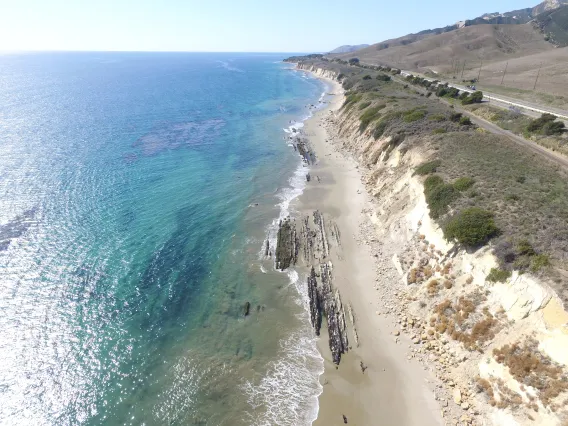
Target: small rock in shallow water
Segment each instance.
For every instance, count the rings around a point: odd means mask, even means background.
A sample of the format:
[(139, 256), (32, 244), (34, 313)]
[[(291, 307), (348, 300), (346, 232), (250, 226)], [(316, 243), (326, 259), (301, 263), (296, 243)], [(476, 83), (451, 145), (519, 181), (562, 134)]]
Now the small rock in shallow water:
[(243, 314), (245, 317), (249, 315), (250, 311), (250, 302), (247, 301), (244, 305), (242, 310)]

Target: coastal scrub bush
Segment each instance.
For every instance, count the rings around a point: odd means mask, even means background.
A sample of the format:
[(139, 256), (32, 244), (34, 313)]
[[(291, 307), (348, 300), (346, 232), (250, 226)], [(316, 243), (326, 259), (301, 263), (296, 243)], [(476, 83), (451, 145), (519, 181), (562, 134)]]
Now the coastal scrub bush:
[(532, 272), (537, 272), (543, 268), (549, 266), (550, 262), (549, 257), (545, 254), (539, 254), (532, 257), (531, 260), (530, 268)]
[(378, 122), (373, 132), (373, 136), (375, 140), (379, 139), (384, 133), (388, 124), (388, 120), (383, 119)]
[(379, 105), (367, 109), (360, 117), (360, 131), (362, 132), (363, 131), (368, 127), (369, 123), (379, 118), (381, 114), (378, 112), (386, 106), (384, 105)]
[(531, 120), (527, 126), (526, 130), (530, 133), (537, 133), (549, 136), (562, 134), (565, 130), (565, 124), (560, 121), (555, 121), (557, 117), (553, 115), (548, 113), (544, 113), (537, 119)]
[(352, 65), (358, 65), (360, 61), (359, 60), (358, 58), (353, 58), (349, 59), (349, 64)]
[(512, 275), (510, 271), (501, 269), (493, 268), (492, 268), (486, 278), (487, 281), (492, 282), (505, 282)]
[(447, 210), (452, 201), (453, 201), (459, 197), (459, 192), (454, 189), (453, 185), (449, 184), (443, 184), (443, 183), (433, 187), (430, 191), (425, 190), (425, 196), (430, 212), (430, 216), (434, 219), (436, 219), (443, 215)]
[(366, 74), (363, 78), (363, 80), (371, 80), (372, 78), (371, 76), (367, 74), (367, 76)]
[(391, 81), (391, 77), (385, 74), (379, 73), (376, 78), (377, 80), (386, 82)]
[(439, 122), (447, 120), (446, 119), (446, 117), (442, 114), (433, 114), (428, 117), (428, 120), (433, 121)]
[(462, 113), (451, 113), (450, 116), (450, 121), (455, 122), (459, 122), (462, 117)]
[(568, 377), (561, 365), (557, 363), (538, 349), (539, 343), (535, 338), (530, 338), (521, 346), (520, 342), (493, 349), (493, 355), (498, 363), (505, 365), (508, 369), (510, 374), (522, 385), (532, 387), (538, 391), (538, 397), (545, 406), (551, 405), (554, 399), (558, 397), (561, 393), (568, 391)]
[(545, 125), (556, 120), (556, 116), (553, 115), (548, 113), (544, 113), (538, 118), (533, 120), (528, 124), (527, 129), (530, 132), (539, 132), (544, 126)]
[(424, 163), (423, 163), (417, 167), (414, 173), (415, 175), (419, 175), (422, 176), (430, 174), (436, 172), (438, 167), (441, 165), (441, 160), (435, 160), (431, 161)]
[(467, 96), (466, 98), (462, 100), (462, 104), (464, 105), (468, 105), (477, 103), (481, 103), (483, 99), (483, 94), (481, 91), (477, 91)]
[(443, 184), (444, 182), (442, 178), (438, 175), (432, 175), (427, 177), (424, 183), (424, 189), (425, 193), (430, 192), (436, 187)]
[(459, 124), (462, 125), (466, 125), (468, 126), (472, 124), (472, 123), (469, 117), (465, 116), (462, 116), (459, 121)]
[(417, 111), (412, 111), (405, 114), (403, 118), (404, 121), (408, 123), (417, 121), (425, 117), (425, 112), (422, 110), (415, 110)]
[(447, 133), (447, 130), (443, 128), (437, 128), (432, 131), (432, 134), (442, 134)]
[(347, 107), (358, 102), (362, 99), (362, 94), (354, 93), (352, 93), (347, 96), (344, 102), (343, 107)]
[(446, 240), (452, 240), (456, 239), (459, 243), (473, 247), (477, 247), (487, 243), (490, 239), (498, 234), (499, 230), (495, 224), (492, 213), (477, 207), (471, 207), (463, 210), (451, 218), (446, 224), (443, 230)]
[(475, 180), (469, 177), (461, 177), (456, 180), (453, 185), (456, 190), (460, 191), (464, 191), (470, 188), (475, 182)]
[(359, 103), (358, 109), (361, 110), (365, 109), (366, 108), (370, 105), (371, 105), (371, 101), (367, 101), (365, 102), (364, 102), (360, 104)]

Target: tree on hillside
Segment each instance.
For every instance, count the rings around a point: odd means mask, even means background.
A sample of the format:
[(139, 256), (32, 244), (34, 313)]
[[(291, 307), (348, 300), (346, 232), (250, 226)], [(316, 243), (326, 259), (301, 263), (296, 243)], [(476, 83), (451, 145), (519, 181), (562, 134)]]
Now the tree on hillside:
[(483, 99), (483, 93), (480, 91), (476, 91), (464, 99), (462, 100), (462, 104), (465, 105), (477, 103), (481, 103)]
[(349, 64), (352, 65), (358, 65), (360, 61), (359, 60), (358, 58), (353, 58), (349, 59)]

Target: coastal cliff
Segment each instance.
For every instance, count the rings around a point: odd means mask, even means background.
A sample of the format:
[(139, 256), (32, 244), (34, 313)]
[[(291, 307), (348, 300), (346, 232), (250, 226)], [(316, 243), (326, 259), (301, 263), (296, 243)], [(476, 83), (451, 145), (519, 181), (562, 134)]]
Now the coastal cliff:
[[(568, 417), (568, 314), (565, 309), (566, 295), (563, 285), (563, 253), (554, 240), (544, 238), (538, 229), (523, 223), (521, 200), (516, 197), (504, 195), (512, 206), (503, 205), (490, 182), (491, 173), (503, 173), (488, 160), (489, 156), (501, 155), (517, 167), (508, 168), (515, 183), (506, 182), (510, 194), (530, 179), (561, 181), (564, 177), (540, 159), (532, 159), (509, 141), (498, 139), (480, 129), (454, 122), (450, 110), (432, 102), (417, 92), (392, 82), (369, 89), (364, 86), (370, 78), (361, 78), (358, 83), (364, 90), (353, 90), (355, 83), (347, 82), (348, 91), (340, 109), (329, 114), (324, 123), (336, 148), (357, 161), (372, 203), (365, 211), (366, 224), (361, 231), (361, 243), (369, 246), (376, 255), (376, 290), (384, 306), (377, 314), (395, 318), (399, 328), (392, 335), (407, 335), (415, 345), (409, 350), (409, 358), (419, 360), (440, 382), (440, 392), (437, 396), (443, 417), (454, 420), (453, 424), (534, 425), (564, 425)], [(469, 208), (498, 209), (485, 217), (500, 230), (488, 235), (480, 245), (472, 246), (449, 237), (449, 223)], [(337, 79), (339, 71), (325, 68), (325, 64), (299, 63), (298, 68), (324, 78)], [(435, 180), (439, 190), (435, 199), (427, 189)], [(314, 308), (313, 317), (317, 323), (318, 310)], [(549, 213), (550, 224), (557, 219)], [(501, 219), (508, 217), (513, 226)]]

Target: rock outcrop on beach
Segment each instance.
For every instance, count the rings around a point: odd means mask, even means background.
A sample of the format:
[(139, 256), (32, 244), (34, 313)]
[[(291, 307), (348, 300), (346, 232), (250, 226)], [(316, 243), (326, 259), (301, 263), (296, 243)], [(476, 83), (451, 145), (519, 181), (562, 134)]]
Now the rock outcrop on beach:
[(323, 308), (321, 303), (315, 270), (316, 269), (312, 266), (310, 274), (307, 279), (308, 294), (309, 298), (310, 316), (311, 322), (317, 336), (321, 335), (320, 334), (322, 319), (322, 312)]
[(276, 252), (276, 265), (277, 269), (284, 270), (296, 263), (298, 252), (298, 239), (297, 237), (295, 223), (288, 218), (287, 218), (279, 222)]
[(318, 286), (315, 270), (313, 266), (307, 280), (308, 291), (311, 322), (315, 330), (316, 335), (320, 335), (322, 319), (322, 314), (326, 318), (329, 340), (329, 345), (334, 364), (339, 364), (341, 359), (342, 354), (348, 351), (348, 344), (347, 327), (345, 319), (345, 314), (339, 291), (332, 286), (331, 262), (319, 265), (321, 281), (321, 285)]
[[(283, 270), (296, 264), (299, 257), (302, 264), (310, 268), (307, 283), (309, 302), (310, 319), (316, 335), (320, 335), (323, 318), (325, 318), (328, 332), (330, 350), (334, 364), (339, 364), (341, 357), (348, 349), (348, 336), (347, 325), (344, 308), (339, 291), (333, 286), (332, 269), (332, 264), (329, 258), (331, 246), (340, 247), (340, 233), (336, 223), (331, 220), (327, 220), (320, 211), (314, 210), (311, 216), (307, 215), (302, 218), (299, 234), (296, 230), (296, 222), (289, 219), (282, 220), (279, 225), (276, 253), (276, 265), (278, 269)], [(318, 276), (321, 281), (318, 286)], [(331, 235), (331, 241), (327, 236)], [(352, 334), (356, 335), (354, 329)]]

